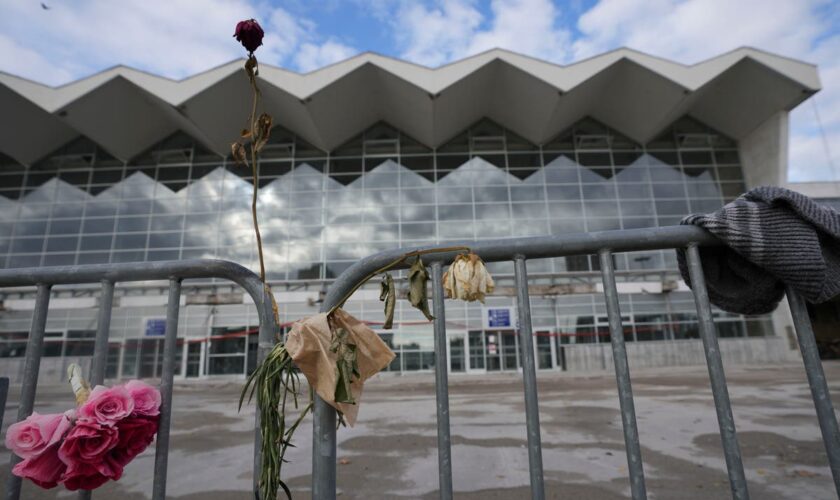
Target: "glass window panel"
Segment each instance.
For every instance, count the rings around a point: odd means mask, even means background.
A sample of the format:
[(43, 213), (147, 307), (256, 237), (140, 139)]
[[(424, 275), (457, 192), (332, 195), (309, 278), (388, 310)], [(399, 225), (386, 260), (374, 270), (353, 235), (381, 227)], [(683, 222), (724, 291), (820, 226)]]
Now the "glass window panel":
[(43, 235), (46, 231), (47, 225), (47, 221), (22, 221), (15, 225), (15, 234), (19, 236), (32, 236)]
[(507, 202), (509, 198), (508, 187), (499, 187), (477, 186), (474, 189), (474, 198), (476, 202)]
[(591, 202), (586, 202), (585, 206), (587, 217), (616, 217), (619, 215), (618, 208), (618, 204), (615, 202), (593, 201)]
[(424, 239), (431, 242), (435, 240), (436, 226), (434, 222), (426, 222), (428, 223), (408, 224), (402, 224), (401, 229), (403, 239), (418, 239), (422, 240)]
[(46, 266), (60, 266), (73, 265), (75, 262), (75, 253), (62, 253), (58, 254), (45, 254), (43, 265)]
[(83, 221), (82, 232), (84, 234), (109, 233), (114, 232), (115, 223), (115, 219), (111, 218), (88, 218)]
[(577, 200), (581, 199), (581, 189), (579, 185), (548, 185), (546, 188), (549, 200), (556, 200), (560, 201), (571, 200)]
[(58, 252), (75, 251), (78, 243), (79, 237), (52, 237), (47, 240), (47, 252)]
[(475, 237), (473, 225), (471, 224), (466, 224), (455, 222), (440, 222), (438, 225), (439, 236), (442, 240), (451, 239), (472, 239)]
[(405, 205), (400, 207), (401, 217), (403, 222), (427, 222), (435, 220), (435, 205)]
[(549, 214), (551, 218), (575, 218), (582, 217), (583, 213), (583, 209), (580, 202), (549, 202)]
[(528, 202), (541, 200), (545, 199), (545, 191), (544, 187), (540, 185), (541, 186), (511, 186), (510, 189), (511, 200), (515, 202), (518, 201), (524, 201)]
[(94, 252), (90, 253), (80, 253), (78, 256), (78, 264), (97, 264), (108, 263), (110, 255), (108, 252)]
[(614, 184), (605, 182), (604, 184), (583, 184), (581, 187), (584, 199), (588, 200), (599, 199), (614, 199), (616, 196), (616, 189)]
[(515, 203), (512, 205), (513, 213), (513, 217), (516, 219), (540, 219), (546, 217), (546, 203)]
[(54, 235), (69, 234), (77, 234), (81, 227), (81, 219), (53, 219), (50, 224), (50, 234)]
[(101, 236), (86, 236), (82, 237), (81, 246), (80, 250), (107, 250), (111, 248), (113, 235), (103, 235)]
[(41, 252), (44, 244), (44, 238), (17, 238), (12, 241), (11, 250), (14, 253), (28, 253)]
[(654, 196), (656, 198), (674, 198), (685, 199), (686, 197), (684, 183), (664, 183), (662, 184), (653, 184)]
[(116, 232), (139, 232), (148, 230), (149, 219), (148, 217), (121, 217), (117, 219)]
[(672, 200), (668, 201), (664, 200), (657, 200), (656, 205), (657, 215), (688, 215), (689, 208), (688, 210), (687, 200)]
[[(149, 236), (149, 248), (176, 248), (180, 246), (181, 240), (181, 232), (171, 232), (169, 233), (151, 233)], [(118, 243), (120, 239), (118, 235)]]
[(466, 187), (446, 188), (438, 186), (437, 191), (437, 198), (439, 203), (468, 203), (472, 202), (472, 188)]
[(144, 249), (146, 245), (147, 234), (118, 234), (115, 239), (115, 248), (119, 250), (140, 249)]
[(620, 208), (622, 216), (641, 216), (654, 215), (654, 207), (651, 199), (646, 201), (620, 201)]
[(438, 214), (439, 220), (473, 220), (473, 204), (441, 204), (438, 209)]

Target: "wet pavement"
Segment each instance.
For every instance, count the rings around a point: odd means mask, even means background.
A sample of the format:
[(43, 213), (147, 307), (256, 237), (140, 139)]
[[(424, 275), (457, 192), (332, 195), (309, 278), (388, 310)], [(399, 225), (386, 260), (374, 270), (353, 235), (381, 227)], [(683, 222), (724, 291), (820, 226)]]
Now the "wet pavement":
[[(836, 499), (803, 369), (792, 364), (769, 367), (727, 367), (729, 386), (751, 497), (763, 499)], [(341, 498), (437, 498), (437, 458), (434, 390), (432, 373), (401, 376), (384, 375), (367, 384), (357, 427), (338, 429), (338, 479)], [(712, 399), (705, 367), (632, 370), (635, 401), (649, 498), (672, 499), (731, 498)], [(614, 378), (608, 373), (586, 374), (539, 373), (541, 427), (547, 498), (589, 499), (629, 498), (629, 482)], [(253, 406), (237, 414), (236, 405), (242, 381), (185, 381), (176, 384), (167, 497), (181, 499), (250, 499), (253, 440)], [(455, 498), (476, 499), (527, 498), (529, 480), (521, 377), (515, 374), (449, 376)], [(146, 499), (150, 497), (154, 452), (153, 447), (132, 462), (119, 482), (108, 483), (94, 494), (94, 498)], [(298, 499), (309, 498), (311, 418), (300, 428), (283, 475)], [(47, 413), (66, 409), (73, 401), (68, 387), (40, 387), (36, 411)], [(75, 498), (75, 494), (59, 489), (43, 491), (25, 481), (23, 499)], [(840, 401), (840, 362), (825, 363), (834, 401)], [(8, 475), (9, 451), (0, 451), (0, 487)], [(7, 405), (4, 432), (16, 412), (16, 399)]]

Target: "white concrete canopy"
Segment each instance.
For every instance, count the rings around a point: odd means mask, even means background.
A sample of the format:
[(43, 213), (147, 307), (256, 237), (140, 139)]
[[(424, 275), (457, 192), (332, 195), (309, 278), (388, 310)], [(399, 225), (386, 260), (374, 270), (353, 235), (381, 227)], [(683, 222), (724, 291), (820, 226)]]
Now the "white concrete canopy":
[[(430, 147), (437, 147), (482, 117), (487, 117), (537, 145), (545, 142), (588, 115), (642, 144), (650, 140), (680, 116), (690, 115), (736, 140), (744, 139), (766, 121), (793, 108), (820, 89), (816, 66), (747, 47), (689, 66), (622, 48), (565, 67), (498, 49), (432, 69), (368, 52), (304, 75), (269, 66), (261, 66), (259, 75), (266, 111), (273, 115), (276, 123), (328, 152), (368, 127), (383, 120)], [(55, 89), (0, 72), (0, 152), (23, 164), (31, 164), (77, 136), (85, 135), (116, 157), (126, 161), (177, 130), (182, 130), (215, 152), (224, 156), (241, 128), (249, 108), (250, 93), (240, 59), (178, 82), (125, 67), (116, 67)]]

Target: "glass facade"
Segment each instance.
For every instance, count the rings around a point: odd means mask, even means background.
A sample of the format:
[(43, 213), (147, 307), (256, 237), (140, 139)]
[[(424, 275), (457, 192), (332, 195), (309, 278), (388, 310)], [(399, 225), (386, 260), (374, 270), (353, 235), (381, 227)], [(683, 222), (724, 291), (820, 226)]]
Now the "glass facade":
[[(303, 280), (335, 277), (356, 259), (389, 248), (452, 240), (531, 236), (676, 224), (687, 213), (712, 211), (744, 191), (736, 144), (690, 119), (682, 119), (649, 145), (638, 145), (592, 120), (585, 120), (539, 148), (488, 121), (481, 121), (434, 152), (384, 124), (375, 126), (327, 155), (277, 127), (261, 161), (259, 214), (270, 280)], [(28, 169), (0, 159), (0, 264), (8, 268), (19, 267), (200, 258), (213, 257), (236, 261), (253, 269), (257, 267), (250, 211), (251, 172), (203, 149), (179, 133), (125, 164), (84, 139), (76, 140)], [(673, 268), (673, 256), (656, 252), (617, 258), (617, 270)], [(586, 256), (542, 262), (539, 272), (585, 271), (592, 267)]]
[[(649, 143), (641, 145), (588, 118), (539, 147), (488, 120), (482, 120), (433, 151), (384, 123), (375, 125), (327, 154), (277, 126), (260, 162), (259, 214), (269, 280), (331, 280), (359, 258), (382, 250), (456, 240), (534, 236), (673, 225), (688, 213), (713, 211), (745, 191), (736, 143), (690, 118), (682, 118)], [(180, 132), (126, 163), (115, 159), (87, 139), (79, 138), (27, 169), (0, 156), (0, 267), (18, 267), (205, 258), (221, 258), (258, 269), (250, 208), (252, 189), (250, 171), (206, 150)], [(255, 367), (254, 307), (244, 305), (182, 307), (179, 372), (188, 376), (211, 373), (245, 373)], [(565, 350), (575, 345), (609, 342), (605, 308), (600, 293), (531, 298), (539, 368), (566, 367)], [(446, 302), (451, 370), (510, 370), (517, 366), (518, 340), (512, 331), (483, 331), (480, 304)], [(621, 294), (627, 341), (697, 339), (693, 299), (687, 291)], [(126, 307), (114, 311), (111, 336), (114, 350), (108, 374), (152, 376), (159, 372), (160, 340), (144, 337), (143, 325), (151, 318), (163, 318), (163, 305)], [(435, 365), (430, 326), (418, 311), (399, 303), (394, 332), (380, 332), (398, 355), (390, 370), (424, 370)], [(95, 312), (70, 308), (50, 311), (47, 356), (85, 356), (92, 346)], [(676, 264), (673, 250), (616, 254), (615, 265), (621, 281), (643, 280), (642, 275), (673, 275)], [(538, 279), (563, 280), (598, 268), (594, 255), (529, 261), (529, 272)], [(0, 357), (16, 357), (31, 314), (9, 311), (0, 315)], [(715, 311), (722, 338), (772, 335), (768, 318), (745, 318)], [(348, 302), (348, 312), (375, 323), (382, 320), (381, 303), (373, 296)], [(314, 304), (287, 301), (278, 290), (281, 322), (316, 313)], [(497, 278), (512, 274), (511, 263), (490, 265)], [(488, 305), (513, 305), (512, 297), (490, 297)]]

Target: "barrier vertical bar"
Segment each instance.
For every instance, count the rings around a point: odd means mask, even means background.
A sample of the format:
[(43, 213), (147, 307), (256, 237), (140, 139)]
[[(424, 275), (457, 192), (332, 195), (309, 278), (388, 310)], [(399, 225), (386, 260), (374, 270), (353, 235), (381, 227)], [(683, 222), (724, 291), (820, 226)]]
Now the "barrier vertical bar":
[(689, 274), (695, 299), (699, 325), (699, 332), (702, 339), (720, 431), (732, 495), (735, 500), (747, 500), (749, 496), (729, 396), (717, 337), (698, 249), (697, 244), (689, 244), (686, 252)]
[(9, 384), (9, 377), (0, 377), (0, 426), (2, 426), (3, 418), (4, 420), (6, 401), (7, 403)]
[(647, 499), (646, 490), (632, 390), (617, 289), (611, 252), (605, 248), (599, 252), (600, 263), (610, 330), (610, 337), (617, 383), (631, 487), (631, 495), (634, 500)]
[[(37, 288), (36, 301), (25, 354), (24, 369), (20, 400), (17, 417), (17, 421), (21, 421), (28, 417), (33, 411), (43, 346), (43, 342), (48, 311), (51, 285), (39, 284)], [(18, 500), (21, 488), (21, 478), (13, 475), (10, 470), (22, 459), (12, 453), (6, 495), (7, 500)]]
[(840, 498), (840, 432), (831, 399), (811, 324), (804, 300), (801, 295), (788, 287), (786, 292), (804, 365), (816, 411), (836, 491)]
[(167, 307), (162, 374), (160, 388), (162, 399), (161, 403), (154, 469), (153, 500), (164, 500), (166, 492), (166, 487), (172, 402), (175, 362), (175, 355), (178, 327), (181, 287), (181, 279), (174, 278), (169, 281), (169, 294)]
[(525, 402), (531, 496), (532, 500), (543, 500), (545, 497), (542, 458), (535, 362), (527, 272), (525, 258), (521, 255), (514, 256), (515, 264), (515, 282), (517, 290), (517, 306), (519, 321), (519, 332), (521, 356), (525, 395)]
[(317, 500), (335, 500), (336, 496), (336, 410), (316, 394), (313, 411), (313, 441), (312, 486), (312, 499)]
[[(107, 361), (108, 347), (108, 339), (113, 301), (114, 283), (108, 280), (101, 281), (101, 291), (98, 315), (97, 330), (94, 347), (94, 351), (92, 359), (89, 378), (89, 382), (91, 386), (101, 385), (104, 381)], [(90, 490), (81, 490), (78, 494), (79, 500), (86, 500), (90, 499), (92, 495)]]
[(437, 419), (437, 433), (439, 468), (439, 495), (442, 500), (451, 500), (453, 496), (451, 450), (448, 383), (448, 366), (444, 295), (442, 279), (442, 263), (436, 260), (432, 265), (432, 282), (434, 326), (435, 371)]
[[(261, 282), (262, 292), (262, 301), (261, 306), (255, 299), (260, 322), (258, 338), (257, 365), (261, 365), (275, 345), (276, 340), (275, 335), (280, 334), (280, 327), (275, 320), (273, 307), (274, 303), (270, 294), (273, 293), (267, 285)], [(255, 412), (254, 464), (252, 481), (254, 498), (259, 499), (260, 491), (259, 487), (262, 456), (262, 437), (260, 424), (261, 420), (259, 407), (260, 397), (256, 398), (258, 408)]]

